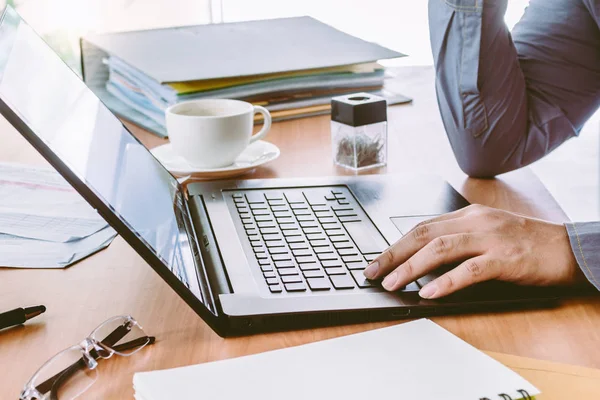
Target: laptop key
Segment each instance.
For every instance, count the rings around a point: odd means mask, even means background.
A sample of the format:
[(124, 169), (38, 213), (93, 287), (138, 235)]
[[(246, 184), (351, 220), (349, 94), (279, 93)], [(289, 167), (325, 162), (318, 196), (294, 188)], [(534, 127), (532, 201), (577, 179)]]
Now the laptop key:
[(290, 208), (296, 212), (295, 210), (308, 210), (308, 208), (309, 208), (307, 203), (305, 203), (304, 198), (303, 200), (295, 203), (291, 202), (290, 203)]
[(295, 263), (293, 261), (289, 260), (290, 261), (277, 261), (275, 262), (275, 266), (277, 269), (284, 268), (293, 268), (295, 267)]
[(274, 205), (269, 202), (271, 206), (271, 210), (275, 213), (276, 212), (288, 211), (290, 210), (287, 205)]
[(293, 255), (296, 257), (301, 257), (312, 256), (312, 252), (310, 250), (306, 249), (300, 249), (298, 250), (292, 250)]
[(360, 288), (376, 287), (375, 283), (371, 281), (364, 277), (363, 272), (362, 270), (352, 270), (351, 273), (355, 281)]
[(295, 213), (296, 216), (298, 221), (315, 221), (315, 219), (310, 213), (306, 215), (299, 215)]
[(305, 271), (317, 271), (315, 270), (321, 271), (321, 268), (317, 262), (313, 262), (311, 263), (305, 263), (299, 264), (299, 266), (300, 270)]
[(267, 191), (269, 192), (265, 192), (264, 197), (268, 200), (282, 200), (284, 199), (283, 194), (282, 192), (274, 191)]
[(310, 216), (312, 219), (312, 213), (307, 209), (309, 208), (306, 208), (302, 209), (293, 209), (293, 213), (298, 217), (303, 216)]
[(276, 226), (274, 221), (264, 221), (262, 222), (257, 222), (258, 229), (259, 228), (275, 228)]
[(268, 258), (266, 259), (260, 259), (259, 258), (258, 263), (261, 267), (262, 269), (262, 266), (267, 266), (272, 264), (270, 260)]
[(267, 248), (281, 247), (285, 247), (285, 242), (282, 240), (277, 240), (273, 241), (269, 241), (265, 243)]
[(313, 278), (307, 278), (307, 282), (310, 289), (314, 291), (329, 290), (331, 289), (331, 285), (328, 279), (323, 277), (317, 277)]
[(340, 267), (344, 266), (343, 265), (342, 261), (337, 259), (335, 260), (326, 260), (321, 262), (321, 263), (324, 268)]
[(327, 253), (333, 253), (333, 248), (330, 246), (319, 246), (314, 249), (314, 252), (318, 254)]
[(346, 256), (342, 256), (342, 260), (346, 263), (349, 263), (363, 261), (363, 259), (361, 256), (355, 255), (348, 255)]
[(283, 247), (270, 247), (272, 248), (268, 248), (268, 252), (273, 255), (276, 254), (289, 254), (289, 250), (287, 248)]
[(324, 224), (323, 227), (327, 234), (333, 233), (331, 234), (336, 235), (337, 232), (344, 232), (341, 224), (337, 222), (333, 223)]
[(337, 220), (333, 217), (319, 217), (319, 222), (324, 225), (333, 224), (337, 224)]
[(344, 241), (342, 242), (334, 242), (333, 244), (334, 248), (339, 250), (344, 249), (350, 249), (354, 247), (353, 244), (348, 241)]
[(261, 240), (260, 236), (256, 233), (257, 234), (247, 235), (249, 241), (254, 242), (259, 241)]
[(306, 235), (307, 239), (311, 240), (309, 241), (316, 240), (322, 240), (326, 239), (326, 236), (322, 233), (311, 233)]
[(335, 211), (335, 212), (340, 211), (354, 211), (354, 210), (351, 206), (347, 205), (335, 205), (335, 204), (331, 206), (331, 209)]
[(288, 210), (284, 210), (280, 211), (273, 211), (273, 215), (274, 214), (276, 218), (285, 217), (291, 218), (292, 217), (292, 213)]
[(276, 276), (275, 272), (271, 270), (272, 271), (264, 271), (263, 274), (265, 278), (276, 278)]
[(259, 230), (261, 234), (265, 235), (266, 234), (277, 234), (279, 233), (279, 229), (275, 228), (260, 228)]
[(277, 285), (270, 285), (268, 286), (270, 291), (273, 293), (280, 293), (282, 292), (282, 288), (280, 284), (275, 284)]
[(338, 258), (337, 254), (331, 253), (326, 253), (322, 254), (317, 254), (319, 261), (335, 260), (339, 259)]
[(279, 240), (283, 240), (283, 236), (279, 233), (272, 233), (268, 234), (263, 234), (263, 240), (268, 241)]
[(276, 217), (276, 220), (278, 224), (292, 224), (296, 222), (293, 218), (294, 217), (288, 216), (290, 217)]
[(310, 221), (300, 221), (299, 223), (300, 227), (305, 228), (319, 228), (319, 224), (316, 221), (312, 220)]
[(265, 273), (269, 272), (273, 272), (273, 268), (269, 261), (269, 264), (265, 265), (261, 265), (260, 267), (262, 272)]
[[(324, 272), (320, 270), (306, 270), (308, 271), (303, 271), (303, 274), (305, 278), (321, 278), (325, 276)], [(309, 285), (310, 287), (310, 282)]]
[(357, 262), (352, 262), (346, 263), (346, 267), (350, 270), (358, 270), (362, 271), (363, 270), (367, 267), (368, 263), (364, 261), (359, 261)]
[(304, 196), (306, 197), (307, 201), (311, 206), (318, 205), (324, 205), (328, 204), (324, 197), (327, 193), (323, 191), (317, 189), (315, 190), (309, 190), (304, 192)]
[(325, 269), (326, 274), (331, 276), (332, 275), (343, 275), (347, 274), (347, 272), (346, 268), (342, 267), (335, 267), (333, 268), (329, 268)]
[(349, 216), (356, 217), (357, 215), (355, 211), (353, 210), (339, 210), (334, 213), (339, 217), (343, 216), (347, 217)]
[(349, 277), (351, 276), (347, 274), (343, 275), (333, 275), (329, 276), (329, 278), (336, 289), (351, 289), (355, 287), (355, 284), (353, 278)]
[(254, 216), (263, 215), (270, 215), (270, 214), (269, 210), (265, 209), (255, 209), (251, 211)]
[(307, 249), (309, 248), (307, 243), (304, 241), (302, 242), (295, 243), (291, 243), (290, 242), (289, 247), (291, 250), (300, 250)]
[(287, 268), (283, 269), (278, 269), (277, 271), (278, 273), (281, 277), (286, 276), (298, 275), (299, 273), (297, 269), (293, 268)]
[(369, 262), (371, 262), (375, 260), (381, 253), (376, 253), (374, 254), (364, 254), (365, 259)]
[(347, 236), (343, 235), (333, 235), (335, 236), (330, 236), (330, 240), (332, 243), (341, 242), (345, 242), (349, 241), (349, 238)]
[(294, 223), (290, 223), (292, 224), (284, 224), (279, 226), (279, 228), (283, 231), (290, 231), (294, 230), (299, 231), (300, 228), (298, 224)]
[(251, 204), (256, 203), (265, 203), (266, 200), (264, 194), (259, 192), (258, 192), (249, 191), (245, 193), (247, 201)]
[(291, 236), (285, 235), (285, 240), (286, 238), (287, 243), (291, 244), (294, 243), (300, 243), (305, 242), (305, 241), (304, 237), (301, 236), (299, 232), (294, 235), (289, 235)]
[(324, 239), (316, 240), (312, 240), (310, 241), (310, 245), (314, 248), (318, 247), (322, 247), (329, 246), (329, 242), (327, 241), (323, 238)]
[(296, 236), (301, 236), (301, 233), (299, 229), (286, 229), (282, 231), (282, 233), (285, 237)]
[(284, 284), (293, 283), (298, 283), (302, 282), (302, 278), (298, 275), (290, 275), (288, 276), (282, 276), (281, 279)]
[(268, 260), (269, 257), (265, 254), (267, 253), (256, 253), (255, 256), (257, 259), (258, 260)]
[(271, 256), (273, 260), (273, 261), (277, 262), (278, 261), (291, 261), (291, 255), (289, 254), (276, 254)]
[(358, 255), (358, 252), (356, 248), (350, 248), (348, 249), (338, 249), (338, 254), (339, 252), (340, 256), (347, 256)]
[(306, 203), (306, 200), (303, 195), (302, 192), (298, 191), (289, 191), (284, 194), (288, 202), (288, 203), (293, 204), (301, 203), (302, 204)]
[(315, 257), (311, 255), (309, 256), (300, 256), (296, 257), (296, 262), (300, 264), (307, 263), (312, 263), (316, 262)]
[(320, 211), (325, 211), (329, 210), (329, 209), (327, 205), (312, 205), (311, 207), (313, 211), (314, 212), (316, 213)]
[(319, 227), (311, 227), (307, 228), (303, 228), (304, 233), (308, 235), (314, 234), (318, 234), (323, 235), (323, 232), (321, 228)]
[(255, 216), (254, 220), (258, 223), (259, 222), (273, 222), (273, 217), (269, 215), (264, 215), (260, 216)]
[(404, 289), (401, 289), (405, 292), (418, 292), (420, 289), (418, 285), (414, 282), (410, 282)]
[(287, 207), (287, 202), (286, 204), (285, 200), (268, 200), (268, 204), (273, 207)]
[(253, 210), (268, 210), (268, 206), (264, 203), (253, 203), (251, 204), (250, 205), (250, 209)]
[(253, 241), (255, 242), (251, 242), (251, 246), (254, 248), (258, 248), (263, 246), (263, 244), (262, 243), (258, 241)]
[(287, 292), (293, 292), (306, 291), (306, 287), (304, 283), (300, 282), (301, 283), (296, 283), (286, 284), (284, 285)]
[(278, 284), (279, 282), (279, 281), (276, 277), (272, 277), (270, 278), (266, 278), (267, 284), (272, 285)]

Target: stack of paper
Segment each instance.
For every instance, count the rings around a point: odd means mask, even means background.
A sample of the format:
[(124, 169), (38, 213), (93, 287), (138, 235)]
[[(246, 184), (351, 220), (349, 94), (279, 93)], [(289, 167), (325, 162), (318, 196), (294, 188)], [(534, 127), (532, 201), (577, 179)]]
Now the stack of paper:
[(540, 393), (535, 387), (511, 370), (430, 321), (424, 319), (387, 328), (320, 342), (239, 358), (162, 371), (136, 373), (133, 380), (136, 400), (160, 400), (194, 398), (233, 400), (248, 398), (259, 398), (267, 400), (345, 399), (354, 400), (377, 399), (462, 400), (482, 400), (529, 399)]
[[(135, 69), (117, 57), (111, 56), (105, 60), (109, 68), (109, 78), (105, 86), (108, 92), (137, 111), (143, 113), (161, 125), (165, 124), (164, 110), (169, 106), (181, 101), (206, 98), (228, 98), (245, 100), (257, 105), (263, 105), (277, 118), (282, 111), (320, 106), (327, 106), (319, 110), (329, 110), (329, 104), (332, 96), (352, 92), (362, 92), (381, 93), (385, 75), (383, 67), (376, 63), (363, 64), (253, 76), (203, 80), (177, 83), (161, 84)], [(393, 101), (392, 93), (387, 96)]]
[(372, 92), (387, 98), (390, 105), (410, 100), (405, 97), (383, 90), (386, 73), (378, 60), (404, 56), (402, 54), (344, 33), (310, 17), (297, 17), (270, 20), (195, 26), (95, 35), (91, 35), (81, 40), (82, 68), (85, 81), (114, 112), (162, 136), (166, 135), (164, 111), (166, 107), (181, 101), (206, 98), (227, 98), (240, 99), (264, 106), (271, 111), (274, 120), (329, 113), (331, 96), (356, 92)]
[(108, 246), (116, 235), (115, 231), (95, 212), (67, 182), (52, 169), (0, 162), (0, 267), (61, 268), (68, 266)]

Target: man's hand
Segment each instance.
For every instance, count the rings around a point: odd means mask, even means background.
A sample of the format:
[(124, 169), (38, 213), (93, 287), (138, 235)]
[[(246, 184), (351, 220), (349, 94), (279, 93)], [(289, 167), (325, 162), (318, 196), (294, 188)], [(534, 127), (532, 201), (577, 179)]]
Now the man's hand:
[(419, 293), (421, 297), (431, 299), (441, 297), (478, 282), (495, 279), (526, 285), (566, 285), (585, 281), (585, 277), (578, 266), (571, 249), (568, 235), (565, 226), (478, 205), (474, 205), (424, 222), (418, 225), (373, 261), (363, 273), (369, 279), (385, 278), (381, 284), (387, 291), (394, 291), (423, 276), (444, 264), (461, 262), (458, 266), (424, 286)]

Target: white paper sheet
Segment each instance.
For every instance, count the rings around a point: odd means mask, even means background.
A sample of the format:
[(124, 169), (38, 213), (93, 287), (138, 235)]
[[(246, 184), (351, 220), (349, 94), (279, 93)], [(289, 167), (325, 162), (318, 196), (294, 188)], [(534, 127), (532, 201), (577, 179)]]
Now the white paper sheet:
[(36, 239), (59, 242), (65, 242), (86, 237), (106, 227), (107, 223), (81, 197), (66, 181), (52, 169), (40, 167), (35, 167), (6, 163), (0, 163), (0, 233)]
[(57, 172), (50, 168), (8, 163), (0, 163), (0, 267), (41, 268), (63, 268), (109, 245), (117, 234), (96, 212)]
[(66, 243), (51, 242), (32, 239), (28, 239), (4, 234), (0, 234), (0, 267), (37, 268), (63, 268), (72, 264), (108, 246), (116, 236), (116, 232), (110, 227), (106, 227), (97, 233), (82, 239)]
[(136, 400), (205, 399), (236, 400), (250, 398), (260, 398), (264, 400), (346, 399), (353, 400), (378, 399), (435, 400), (477, 400), (485, 398), (502, 400), (502, 392), (515, 400), (524, 397), (517, 390), (525, 390), (532, 396), (540, 393), (536, 388), (511, 370), (430, 321), (424, 319), (391, 327), (306, 345), (239, 358), (162, 371), (136, 373), (133, 378)]

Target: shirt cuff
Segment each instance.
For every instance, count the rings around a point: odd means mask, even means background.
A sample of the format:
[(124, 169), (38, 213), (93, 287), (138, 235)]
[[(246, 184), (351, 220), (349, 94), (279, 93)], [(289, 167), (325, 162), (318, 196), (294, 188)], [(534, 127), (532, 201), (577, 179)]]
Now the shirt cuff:
[(580, 268), (583, 272), (588, 280), (600, 291), (600, 221), (598, 222), (574, 223), (566, 223), (565, 225), (569, 236), (572, 249)]

